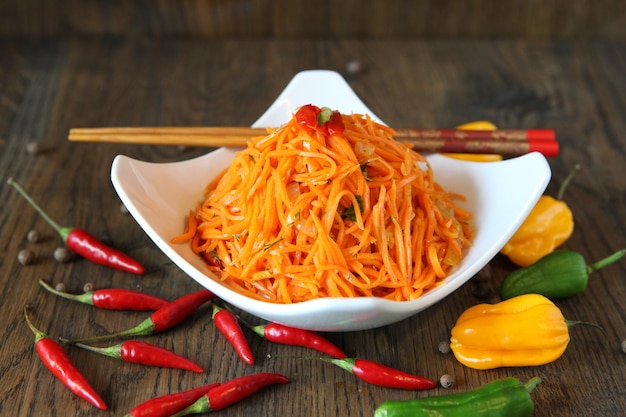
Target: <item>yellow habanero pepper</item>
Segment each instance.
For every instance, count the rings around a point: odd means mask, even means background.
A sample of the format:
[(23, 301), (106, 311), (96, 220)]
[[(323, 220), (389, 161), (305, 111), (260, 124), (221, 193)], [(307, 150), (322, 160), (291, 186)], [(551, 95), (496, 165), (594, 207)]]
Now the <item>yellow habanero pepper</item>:
[(563, 182), (556, 199), (548, 195), (541, 196), (536, 204), (520, 227), (503, 247), (500, 252), (518, 266), (525, 267), (533, 264), (546, 255), (552, 252), (566, 241), (573, 234), (574, 224), (572, 212), (568, 206), (562, 199), (565, 189), (579, 168), (578, 164)]
[[(502, 155), (494, 154), (482, 154), (460, 153), (444, 153), (443, 155), (451, 158), (471, 161), (478, 162), (495, 162), (500, 161), (503, 159)], [(497, 128), (494, 124), (488, 121), (474, 121), (458, 126), (457, 129), (466, 130), (496, 130)]]
[(570, 340), (569, 327), (580, 322), (568, 322), (554, 303), (544, 296), (536, 294), (526, 294), (495, 304), (480, 304), (467, 309), (458, 319), (451, 333), (451, 349), (459, 362), (471, 368), (483, 370), (501, 367), (534, 366), (546, 364), (558, 359), (564, 352)]

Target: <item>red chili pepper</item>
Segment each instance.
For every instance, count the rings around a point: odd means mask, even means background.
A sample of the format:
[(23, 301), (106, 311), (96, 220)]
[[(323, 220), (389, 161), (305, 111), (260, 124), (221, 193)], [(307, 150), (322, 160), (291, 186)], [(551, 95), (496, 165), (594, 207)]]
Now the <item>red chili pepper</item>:
[(202, 290), (185, 295), (169, 303), (152, 313), (150, 316), (134, 327), (120, 332), (89, 338), (65, 340), (70, 343), (98, 341), (121, 337), (145, 336), (157, 333), (175, 326), (205, 303), (216, 298), (214, 294), (208, 290)]
[(318, 127), (318, 116), (322, 110), (318, 107), (310, 104), (307, 105), (304, 105), (299, 108), (296, 113), (295, 116), (297, 122), (302, 125), (310, 128), (315, 129)]
[(327, 128), (329, 135), (334, 135), (341, 134), (345, 131), (345, 127), (340, 113), (337, 111), (333, 111), (329, 121), (325, 123)]
[(269, 324), (253, 326), (252, 329), (255, 333), (269, 341), (282, 344), (307, 347), (339, 359), (348, 357), (345, 353), (331, 342), (319, 334), (311, 331), (290, 327), (275, 323), (269, 323)]
[(61, 226), (49, 217), (37, 203), (24, 191), (20, 185), (11, 178), (7, 182), (14, 187), (38, 212), (60, 235), (67, 247), (79, 255), (95, 263), (115, 268), (116, 269), (140, 275), (144, 273), (144, 268), (139, 262), (127, 255), (103, 243), (89, 233), (82, 229)]
[(43, 280), (39, 280), (40, 285), (50, 292), (64, 298), (95, 306), (102, 309), (115, 310), (133, 310), (137, 311), (152, 310), (157, 310), (170, 302), (167, 300), (154, 296), (140, 292), (130, 290), (114, 288), (91, 291), (76, 295), (56, 290), (49, 285)]
[(75, 345), (84, 349), (125, 361), (125, 362), (166, 368), (182, 369), (198, 373), (202, 373), (203, 369), (198, 365), (190, 360), (164, 348), (151, 344), (139, 341), (129, 340), (117, 345), (106, 347), (95, 347), (79, 343), (75, 343)]
[(367, 360), (350, 358), (338, 359), (334, 359), (320, 358), (320, 359), (334, 364), (353, 374), (362, 380), (371, 384), (384, 387), (414, 390), (422, 390), (435, 388), (438, 384), (430, 379), (414, 375)]
[(322, 108), (309, 104), (300, 107), (295, 114), (296, 121), (300, 124), (310, 129), (316, 130), (326, 135), (342, 134), (345, 129), (341, 115), (338, 111), (333, 111), (326, 107)]
[(204, 413), (221, 410), (242, 400), (263, 388), (272, 384), (284, 384), (288, 382), (288, 378), (283, 375), (276, 373), (258, 373), (256, 374), (239, 377), (226, 382), (211, 390), (185, 409), (171, 417), (178, 417), (193, 414)]
[(160, 396), (149, 400), (136, 406), (128, 413), (123, 417), (169, 417), (178, 412), (184, 409), (193, 403), (212, 389), (220, 385), (219, 383), (213, 383), (211, 384), (177, 393)]
[(217, 297), (209, 290), (201, 290), (185, 295), (175, 300), (169, 304), (154, 312), (151, 316), (155, 332), (159, 332), (172, 327), (178, 324), (205, 303)]
[(234, 314), (227, 310), (221, 308), (215, 304), (213, 304), (213, 313), (212, 317), (218, 330), (223, 334), (236, 351), (242, 360), (249, 365), (253, 365), (255, 361), (254, 356), (243, 331)]
[(37, 352), (45, 366), (75, 394), (81, 398), (86, 400), (98, 408), (104, 410), (108, 408), (106, 404), (76, 367), (71, 360), (60, 344), (50, 338), (44, 333), (35, 328), (30, 319), (27, 312), (26, 306), (24, 312), (28, 326), (35, 335), (35, 346)]

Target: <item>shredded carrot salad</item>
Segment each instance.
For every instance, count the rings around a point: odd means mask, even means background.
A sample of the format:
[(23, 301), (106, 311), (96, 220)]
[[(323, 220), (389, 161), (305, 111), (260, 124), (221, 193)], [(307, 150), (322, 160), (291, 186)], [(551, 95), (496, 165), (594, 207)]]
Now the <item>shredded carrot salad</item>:
[(464, 248), (470, 245), (470, 214), (454, 204), (464, 197), (444, 191), (435, 181), (432, 170), (424, 157), (392, 139), (395, 130), (375, 122), (367, 115), (341, 115), (343, 132), (333, 134), (305, 125), (294, 116), (289, 122), (265, 136), (251, 139), (246, 149), (237, 153), (230, 167), (207, 187), (205, 199), (189, 216), (187, 228), (174, 242), (190, 242), (194, 252), (204, 257), (209, 268), (233, 289), (255, 298), (278, 303), (294, 303), (324, 297), (376, 296), (398, 301), (415, 299), (439, 284), (462, 258)]

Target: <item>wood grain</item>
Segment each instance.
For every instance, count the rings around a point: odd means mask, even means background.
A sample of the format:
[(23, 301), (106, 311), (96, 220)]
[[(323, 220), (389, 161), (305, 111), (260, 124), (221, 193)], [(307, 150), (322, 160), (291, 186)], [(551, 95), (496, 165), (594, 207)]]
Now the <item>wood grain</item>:
[[(145, 263), (148, 273), (138, 277), (94, 265), (82, 259), (59, 265), (51, 256), (61, 240), (4, 181), (0, 187), (0, 315), (4, 324), (0, 328), (0, 415), (96, 415), (94, 408), (69, 393), (41, 364), (33, 349), (33, 338), (23, 320), (22, 308), (30, 304), (34, 323), (51, 336), (75, 337), (120, 330), (143, 319), (144, 314), (101, 311), (54, 297), (40, 289), (36, 281), (64, 282), (70, 292), (80, 292), (87, 281), (99, 288), (115, 286), (141, 290), (171, 299), (200, 287), (178, 270), (154, 245), (130, 216), (122, 212), (109, 178), (111, 160), (118, 154), (155, 162), (183, 160), (206, 153), (206, 149), (113, 144), (68, 143), (67, 132), (74, 126), (250, 125), (263, 112), (296, 72), (314, 67), (341, 71), (368, 107), (392, 126), (453, 126), (476, 119), (490, 120), (502, 128), (554, 128), (563, 145), (559, 158), (549, 160), (554, 175), (546, 193), (553, 194), (574, 164), (583, 165), (564, 197), (574, 212), (576, 230), (564, 248), (580, 251), (591, 262), (626, 246), (626, 182), (624, 175), (626, 116), (626, 44), (622, 41), (453, 40), (261, 39), (236, 40), (96, 39), (0, 39), (3, 62), (0, 73), (0, 173), (14, 177), (59, 223), (82, 227)], [(479, 302), (497, 300), (494, 293), (505, 274), (514, 267), (500, 255), (493, 260), (487, 281), (474, 279), (440, 303), (414, 317), (380, 329), (326, 335), (350, 354), (434, 378), (446, 373), (454, 375), (458, 384), (451, 390), (436, 389), (418, 396), (465, 391), (505, 375), (526, 379), (536, 375), (545, 380), (532, 395), (536, 405), (535, 417), (618, 415), (626, 414), (625, 356), (620, 350), (620, 341), (626, 337), (626, 267), (623, 261), (594, 274), (584, 294), (558, 303), (567, 318), (598, 323), (607, 334), (585, 327), (573, 330), (571, 344), (561, 359), (541, 367), (474, 371), (460, 365), (452, 356), (439, 354), (437, 348), (464, 309)], [(219, 415), (372, 416), (374, 408), (384, 400), (413, 398), (417, 394), (369, 386), (330, 364), (276, 357), (310, 354), (307, 350), (268, 343), (247, 333), (259, 362), (253, 367), (243, 364), (210, 322), (206, 307), (177, 328), (148, 339), (197, 361), (207, 372), (200, 374), (140, 367), (68, 347), (68, 353), (112, 408), (97, 415), (122, 415), (138, 403), (155, 396), (259, 371), (280, 371), (293, 378), (289, 385), (268, 389), (235, 406), (221, 411)], [(28, 248), (37, 254), (37, 263), (26, 267), (18, 264), (17, 253)], [(363, 68), (357, 75), (344, 73), (347, 60), (356, 58)], [(24, 237), (33, 228), (45, 237), (39, 244), (28, 243)], [(35, 141), (44, 151), (36, 155), (26, 152), (26, 144)], [(49, 10), (54, 28), (57, 10)]]
[(328, 0), (309, 1), (301, 0), (191, 0), (169, 1), (121, 0), (104, 1), (88, 0), (61, 0), (50, 3), (37, 0), (22, 0), (15, 2), (3, 2), (0, 6), (0, 36), (54, 37), (59, 36), (169, 37), (218, 38), (262, 38), (343, 37), (354, 38), (425, 37), (465, 37), (472, 38), (501, 37), (619, 39), (626, 37), (626, 4), (619, 0), (550, 0), (511, 0), (504, 2), (496, 0), (395, 0), (391, 2), (383, 0), (346, 0), (339, 2)]

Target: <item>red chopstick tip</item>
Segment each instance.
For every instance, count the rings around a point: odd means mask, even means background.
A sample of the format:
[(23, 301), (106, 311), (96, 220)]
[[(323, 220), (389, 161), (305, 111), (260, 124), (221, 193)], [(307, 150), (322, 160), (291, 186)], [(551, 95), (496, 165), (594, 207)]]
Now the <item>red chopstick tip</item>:
[(529, 147), (528, 152), (539, 152), (546, 157), (554, 157), (558, 156), (559, 152), (559, 143), (555, 140), (529, 139), (528, 138), (528, 143)]
[(556, 140), (554, 131), (549, 129), (526, 129), (527, 138), (530, 142), (532, 140), (536, 140), (555, 141)]

